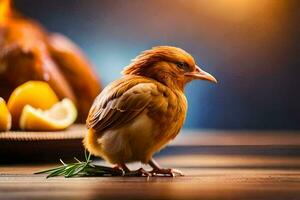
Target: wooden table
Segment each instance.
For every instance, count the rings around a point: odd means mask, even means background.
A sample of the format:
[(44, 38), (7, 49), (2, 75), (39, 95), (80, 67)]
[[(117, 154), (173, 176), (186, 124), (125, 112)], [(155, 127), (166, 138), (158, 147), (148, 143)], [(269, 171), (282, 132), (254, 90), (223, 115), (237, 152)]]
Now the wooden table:
[[(184, 172), (187, 176), (174, 178), (160, 177), (140, 178), (132, 177), (106, 177), (84, 178), (55, 178), (45, 179), (45, 175), (33, 175), (34, 172), (51, 167), (57, 164), (0, 164), (0, 199), (6, 200), (13, 199), (78, 199), (82, 200), (89, 199), (202, 199), (208, 200), (212, 199), (221, 200), (226, 199), (230, 200), (235, 199), (267, 199), (300, 200), (300, 148), (298, 136), (291, 136), (291, 141), (276, 139), (277, 135), (261, 135), (256, 137), (271, 137), (273, 141), (267, 140), (256, 145), (251, 143), (255, 139), (242, 141), (241, 137), (245, 136), (234, 136), (242, 145), (236, 145), (230, 142), (216, 143), (207, 141), (200, 145), (194, 144), (190, 146), (183, 142), (189, 140), (189, 137), (182, 138), (156, 156), (161, 165), (168, 167), (175, 167)], [(129, 165), (132, 169), (139, 168), (137, 163)], [(103, 161), (96, 161), (104, 165)]]

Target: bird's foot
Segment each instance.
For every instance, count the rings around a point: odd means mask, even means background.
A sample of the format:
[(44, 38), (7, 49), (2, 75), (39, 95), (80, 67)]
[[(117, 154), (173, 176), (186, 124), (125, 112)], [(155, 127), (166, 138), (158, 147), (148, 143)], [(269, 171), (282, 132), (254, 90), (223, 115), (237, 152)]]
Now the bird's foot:
[(168, 176), (172, 177), (179, 176), (184, 176), (184, 175), (181, 171), (176, 169), (162, 168), (158, 168), (156, 169), (152, 169), (154, 170), (150, 171), (151, 176)]
[(121, 175), (122, 176), (126, 175), (125, 174), (125, 171), (124, 170), (120, 165), (116, 165), (112, 167), (112, 171), (116, 173)]
[(112, 167), (114, 170), (120, 170), (124, 171), (122, 167), (119, 165), (117, 164)]
[(142, 168), (140, 168), (140, 169), (132, 171), (129, 171), (125, 172), (124, 176), (139, 177), (147, 177), (151, 176), (151, 173), (150, 173), (144, 169)]

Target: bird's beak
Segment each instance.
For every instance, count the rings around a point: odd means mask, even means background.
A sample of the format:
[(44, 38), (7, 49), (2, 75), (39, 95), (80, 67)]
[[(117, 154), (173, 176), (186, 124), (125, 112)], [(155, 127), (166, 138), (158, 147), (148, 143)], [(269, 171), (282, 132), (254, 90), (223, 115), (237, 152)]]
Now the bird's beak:
[(206, 72), (201, 69), (196, 65), (195, 71), (191, 72), (188, 72), (184, 74), (184, 75), (193, 79), (207, 80), (208, 81), (212, 82), (217, 83), (217, 82), (216, 78), (212, 76), (212, 75), (207, 72)]

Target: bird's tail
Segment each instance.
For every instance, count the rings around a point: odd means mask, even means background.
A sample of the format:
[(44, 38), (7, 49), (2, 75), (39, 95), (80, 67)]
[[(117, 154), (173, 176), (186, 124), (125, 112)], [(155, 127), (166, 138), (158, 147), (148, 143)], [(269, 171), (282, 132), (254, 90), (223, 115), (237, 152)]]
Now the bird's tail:
[(101, 153), (102, 146), (98, 141), (97, 142), (98, 138), (94, 130), (92, 128), (90, 129), (89, 129), (83, 141), (83, 144), (86, 149), (91, 153), (94, 155), (98, 156), (102, 156)]

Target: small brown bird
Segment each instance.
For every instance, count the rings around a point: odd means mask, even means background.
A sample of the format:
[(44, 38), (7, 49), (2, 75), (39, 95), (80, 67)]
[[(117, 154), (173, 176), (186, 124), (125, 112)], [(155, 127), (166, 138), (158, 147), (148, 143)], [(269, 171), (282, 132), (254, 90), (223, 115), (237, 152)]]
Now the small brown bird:
[[(120, 168), (127, 174), (145, 176), (154, 176), (164, 175), (168, 176), (183, 175), (181, 172), (175, 169), (169, 169), (161, 168), (152, 158), (153, 154), (163, 148), (170, 140), (174, 139), (179, 132), (185, 120), (187, 109), (187, 102), (184, 92), (184, 88), (187, 83), (196, 79), (205, 80), (213, 82), (218, 82), (213, 76), (199, 68), (196, 64), (192, 56), (185, 51), (179, 48), (170, 46), (159, 46), (143, 52), (132, 61), (123, 71), (123, 75), (120, 79), (113, 82), (104, 89), (95, 100), (90, 110), (87, 120), (87, 124), (88, 132), (84, 140), (85, 147), (93, 154), (101, 157)], [(148, 172), (142, 168), (135, 171), (130, 171), (126, 165), (127, 162), (139, 161), (145, 164), (149, 164), (154, 170)]]

